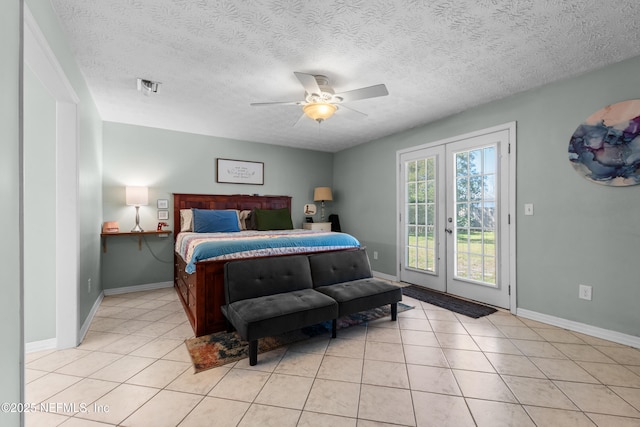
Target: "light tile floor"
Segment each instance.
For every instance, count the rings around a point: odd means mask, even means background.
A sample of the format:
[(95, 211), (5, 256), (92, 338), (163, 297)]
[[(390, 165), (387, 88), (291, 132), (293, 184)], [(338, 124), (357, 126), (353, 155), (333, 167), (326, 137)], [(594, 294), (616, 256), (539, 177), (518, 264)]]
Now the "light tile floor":
[(27, 354), (27, 403), (49, 402), (50, 412), (27, 413), (27, 426), (201, 426), (352, 426), (367, 427), (391, 425), (412, 426), (592, 426), (609, 427), (640, 426), (640, 350), (499, 312), (476, 320), (405, 297), (404, 302), (416, 308), (400, 313), (398, 322), (391, 322), (388, 318), (340, 331), (336, 340), (325, 336), (260, 355), (256, 366), (250, 367), (246, 360), (195, 374), (183, 341), (193, 335), (173, 288), (105, 297), (83, 343), (78, 348)]

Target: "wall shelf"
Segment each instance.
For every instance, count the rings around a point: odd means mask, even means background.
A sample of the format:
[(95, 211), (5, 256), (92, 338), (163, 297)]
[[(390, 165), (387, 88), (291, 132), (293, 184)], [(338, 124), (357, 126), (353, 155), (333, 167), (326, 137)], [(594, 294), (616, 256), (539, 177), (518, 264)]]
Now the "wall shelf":
[(103, 253), (107, 253), (107, 237), (118, 236), (138, 236), (138, 247), (140, 251), (142, 248), (142, 240), (143, 236), (154, 235), (160, 237), (167, 237), (173, 232), (170, 230), (157, 231), (153, 231), (131, 232), (103, 232), (100, 234), (102, 241)]

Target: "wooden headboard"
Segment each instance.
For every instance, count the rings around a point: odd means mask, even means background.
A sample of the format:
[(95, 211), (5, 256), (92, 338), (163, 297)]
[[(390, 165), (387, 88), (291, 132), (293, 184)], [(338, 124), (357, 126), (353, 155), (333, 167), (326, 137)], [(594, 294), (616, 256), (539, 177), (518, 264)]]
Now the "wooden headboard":
[(180, 231), (180, 210), (193, 208), (204, 209), (226, 209), (251, 210), (255, 208), (260, 209), (276, 209), (287, 208), (291, 211), (291, 196), (258, 196), (235, 194), (237, 195), (213, 195), (173, 193), (173, 218), (174, 226), (173, 231), (175, 237)]

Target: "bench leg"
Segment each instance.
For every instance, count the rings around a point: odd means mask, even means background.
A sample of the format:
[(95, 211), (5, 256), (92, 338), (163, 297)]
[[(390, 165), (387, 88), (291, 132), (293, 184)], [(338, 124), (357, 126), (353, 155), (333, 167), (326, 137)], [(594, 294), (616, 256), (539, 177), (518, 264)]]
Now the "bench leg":
[(336, 338), (337, 334), (337, 319), (333, 319), (332, 322), (332, 338)]
[(258, 343), (258, 340), (254, 340), (249, 342), (249, 360), (250, 366), (255, 366), (257, 363)]
[(392, 321), (396, 321), (397, 319), (397, 307), (398, 309), (397, 303), (392, 303), (391, 306), (391, 319)]
[(225, 318), (226, 326), (226, 332), (229, 333), (233, 332), (235, 329), (234, 327), (229, 320)]

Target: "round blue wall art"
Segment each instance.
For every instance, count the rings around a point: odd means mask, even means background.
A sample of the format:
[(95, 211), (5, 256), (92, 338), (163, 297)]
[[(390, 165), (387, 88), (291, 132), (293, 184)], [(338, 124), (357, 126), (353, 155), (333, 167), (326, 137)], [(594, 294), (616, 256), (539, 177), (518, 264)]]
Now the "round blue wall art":
[(569, 160), (576, 171), (590, 181), (603, 185), (614, 186), (627, 186), (640, 184), (640, 100), (630, 100), (610, 105), (594, 113), (576, 129), (569, 143)]

